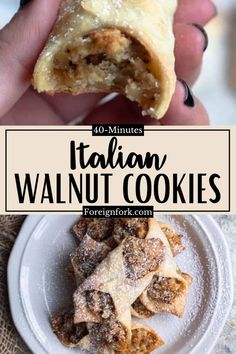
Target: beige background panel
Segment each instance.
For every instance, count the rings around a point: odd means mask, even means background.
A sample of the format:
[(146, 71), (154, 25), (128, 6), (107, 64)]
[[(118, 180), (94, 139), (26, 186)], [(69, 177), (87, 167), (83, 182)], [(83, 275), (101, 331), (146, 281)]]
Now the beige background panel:
[[(74, 171), (70, 170), (69, 159), (69, 151), (70, 141), (74, 140), (77, 146), (82, 142), (91, 146), (86, 151), (86, 156), (93, 152), (98, 152), (107, 155), (108, 146), (112, 137), (93, 137), (91, 131), (78, 131), (78, 129), (88, 129), (88, 127), (65, 128), (45, 127), (45, 131), (34, 128), (31, 132), (29, 127), (21, 131), (12, 131), (13, 127), (7, 134), (7, 201), (9, 213), (16, 212), (23, 212), (53, 210), (59, 212), (75, 212), (82, 209), (82, 205), (89, 205), (83, 192), (83, 200), (81, 205), (74, 197), (73, 204), (68, 204), (68, 174), (73, 173), (78, 182), (81, 173), (99, 174), (99, 196), (96, 205), (104, 206), (104, 178), (100, 174), (105, 173), (112, 173), (113, 175), (110, 179), (110, 205), (126, 205), (123, 195), (123, 182), (125, 175), (132, 173), (136, 176), (130, 180), (129, 193), (130, 198), (134, 200), (134, 205), (140, 205), (137, 200), (135, 192), (135, 181), (139, 174), (144, 173), (149, 174), (152, 183), (158, 173), (169, 175), (171, 186), (173, 173), (177, 173), (180, 177), (184, 174), (195, 173), (193, 174), (205, 173), (209, 175), (217, 173), (222, 177), (216, 183), (221, 192), (221, 201), (217, 204), (209, 203), (205, 204), (174, 204), (171, 199), (166, 204), (158, 204), (152, 192), (152, 199), (146, 205), (153, 205), (155, 210), (162, 212), (202, 212), (204, 211), (227, 212), (229, 203), (229, 135), (228, 128), (219, 128), (220, 130), (212, 130), (208, 128), (198, 128), (203, 130), (201, 131), (191, 129), (146, 127), (152, 131), (146, 131), (144, 137), (117, 137), (119, 143), (122, 147), (122, 151), (126, 157), (131, 151), (144, 156), (146, 152), (157, 153), (161, 160), (166, 153), (167, 160), (163, 168), (157, 172), (155, 168), (141, 170), (137, 168), (133, 169), (127, 168), (123, 170), (118, 167), (114, 170), (107, 168), (103, 170), (99, 167), (95, 169), (91, 168), (82, 171), (79, 167)], [(15, 173), (21, 174), (30, 173), (32, 180), (35, 180), (37, 173), (40, 174), (37, 198), (33, 205), (26, 201), (23, 205), (19, 205), (15, 184)], [(56, 188), (56, 173), (61, 174), (62, 187), (61, 191), (62, 197), (67, 204), (58, 204), (40, 203), (45, 173), (49, 172), (54, 196)], [(232, 182), (231, 189), (231, 212), (236, 214), (235, 187), (233, 182), (235, 179), (235, 148), (236, 128), (231, 128), (231, 178)], [(207, 200), (215, 195), (204, 177), (206, 188), (204, 196)], [(189, 182), (184, 183), (184, 194), (188, 197)], [(4, 138), (5, 128), (1, 128), (1, 145)], [(85, 176), (83, 176), (83, 191), (85, 191)], [(141, 193), (145, 194), (146, 188), (143, 184)], [(1, 212), (4, 213), (4, 205), (1, 204)], [(195, 198), (197, 191), (197, 187), (195, 187)], [(5, 183), (2, 179), (1, 186)]]

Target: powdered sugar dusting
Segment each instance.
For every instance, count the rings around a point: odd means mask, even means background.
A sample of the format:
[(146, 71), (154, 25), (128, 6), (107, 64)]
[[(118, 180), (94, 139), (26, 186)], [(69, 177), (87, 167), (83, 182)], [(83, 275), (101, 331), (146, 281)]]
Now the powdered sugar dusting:
[[(163, 349), (158, 349), (158, 353), (165, 353), (178, 343), (183, 336), (185, 342), (191, 338), (189, 350), (199, 341), (199, 334), (205, 331), (214, 312), (217, 298), (217, 277), (211, 272), (215, 267), (215, 260), (209, 245), (201, 243), (198, 238), (198, 233), (202, 232), (196, 222), (192, 218), (191, 222), (188, 218), (174, 217), (161, 217), (162, 220), (173, 227), (179, 233), (183, 236), (183, 242), (187, 250), (175, 258), (182, 272), (186, 272), (193, 276), (193, 284), (191, 288), (185, 315), (183, 319), (179, 319), (169, 314), (160, 314), (151, 319), (143, 321), (153, 328), (167, 342)], [(165, 331), (167, 327), (169, 330)]]
[(81, 2), (81, 0), (63, 0), (61, 5), (60, 12), (58, 18), (59, 21), (65, 16), (71, 13), (75, 12), (76, 8), (78, 7)]
[(184, 317), (181, 319), (165, 314), (160, 314), (151, 319), (143, 321), (157, 330), (159, 334), (163, 337), (166, 342), (165, 346), (157, 351), (159, 353), (180, 353), (173, 349), (177, 343), (191, 343), (185, 347), (186, 353), (197, 344), (201, 333), (204, 333), (208, 327), (216, 306), (218, 291), (218, 281), (216, 272), (211, 271), (216, 268), (215, 259), (209, 245), (204, 244), (197, 238), (199, 232), (202, 232), (194, 219), (184, 217), (176, 217), (172, 216), (166, 217), (158, 217), (158, 219), (170, 224), (175, 230), (183, 236), (183, 242), (187, 249), (180, 255), (176, 257), (176, 259), (181, 271), (189, 273), (193, 278), (193, 283), (190, 289), (190, 292)]
[[(228, 303), (228, 299), (231, 295), (231, 288), (229, 284), (224, 288), (220, 305), (217, 300), (218, 294), (223, 292), (219, 283), (222, 278), (225, 285), (226, 273), (229, 269), (223, 244), (219, 242), (220, 251), (214, 248), (217, 244), (211, 243), (208, 233), (204, 231), (199, 222), (205, 218), (196, 219), (190, 216), (157, 217), (163, 221), (171, 224), (183, 237), (187, 250), (176, 258), (180, 268), (193, 276), (193, 283), (190, 294), (185, 315), (182, 320), (167, 314), (157, 315), (145, 322), (155, 329), (166, 342), (165, 346), (156, 353), (174, 354), (189, 354), (197, 344), (201, 346), (201, 341), (205, 332), (211, 333), (213, 342), (218, 323), (224, 322), (225, 312), (225, 307)], [(44, 217), (47, 222), (45, 227), (38, 230), (37, 238), (32, 235), (28, 243), (23, 259), (24, 266), (29, 267), (28, 286), (27, 291), (29, 296), (25, 297), (23, 289), (21, 293), (22, 300), (25, 304), (25, 310), (28, 318), (32, 310), (41, 330), (50, 338), (50, 348), (48, 343), (44, 344), (48, 353), (60, 352), (62, 354), (73, 353), (73, 349), (64, 349), (52, 334), (48, 320), (51, 313), (61, 309), (71, 297), (73, 289), (69, 289), (69, 279), (65, 281), (63, 265), (68, 258), (71, 250), (75, 248), (73, 237), (71, 238), (71, 226), (78, 220), (77, 216), (63, 216), (58, 217)], [(217, 311), (217, 318), (212, 329), (211, 322), (214, 318)], [(31, 328), (37, 337), (37, 329), (31, 324)], [(76, 349), (75, 352), (82, 353)]]

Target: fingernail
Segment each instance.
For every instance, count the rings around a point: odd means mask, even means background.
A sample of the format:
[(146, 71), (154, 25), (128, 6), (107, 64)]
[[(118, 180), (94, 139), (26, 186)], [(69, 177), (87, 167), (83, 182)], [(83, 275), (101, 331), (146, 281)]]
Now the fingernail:
[(184, 80), (180, 79), (177, 80), (184, 86), (185, 91), (184, 104), (188, 107), (192, 108), (195, 107), (195, 100), (192, 92), (190, 88)]
[(20, 8), (21, 8), (28, 4), (31, 0), (21, 0), (20, 3)]
[(206, 31), (203, 26), (199, 25), (200, 24), (193, 23), (192, 25), (196, 27), (203, 35), (205, 39), (205, 44), (203, 50), (204, 53), (208, 47), (209, 42), (208, 35)]

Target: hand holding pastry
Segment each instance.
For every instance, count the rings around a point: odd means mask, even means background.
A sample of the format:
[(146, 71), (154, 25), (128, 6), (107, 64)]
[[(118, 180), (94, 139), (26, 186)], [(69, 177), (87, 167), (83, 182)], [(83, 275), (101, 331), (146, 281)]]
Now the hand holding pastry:
[[(131, 102), (120, 96), (103, 106), (95, 109), (94, 108), (100, 99), (101, 95), (86, 94), (75, 97), (62, 94), (51, 97), (39, 95), (30, 88), (32, 75), (35, 63), (44, 45), (56, 19), (60, 0), (33, 0), (22, 8), (10, 23), (0, 33), (0, 59), (1, 65), (0, 114), (2, 124), (66, 124), (77, 117), (90, 112), (83, 124), (100, 123), (123, 123), (137, 123), (137, 118), (142, 123), (139, 110)], [(175, 20), (174, 31), (176, 39), (175, 55), (176, 59), (176, 75), (190, 84), (195, 80), (200, 68), (204, 49), (206, 45), (206, 39), (199, 27), (189, 24), (194, 22), (203, 25), (216, 15), (215, 8), (211, 1), (191, 1), (191, 7), (188, 1), (179, 0)], [(192, 95), (186, 84), (178, 80), (170, 107), (161, 124), (204, 124), (208, 122), (207, 114), (200, 103)], [(144, 124), (156, 124), (155, 120), (146, 118)]]

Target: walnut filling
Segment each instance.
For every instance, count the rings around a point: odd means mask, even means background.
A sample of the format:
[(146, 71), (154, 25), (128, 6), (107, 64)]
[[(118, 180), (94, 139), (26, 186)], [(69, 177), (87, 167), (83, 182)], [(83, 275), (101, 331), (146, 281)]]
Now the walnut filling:
[(167, 227), (161, 227), (161, 228), (168, 240), (169, 244), (170, 244), (173, 255), (175, 256), (179, 254), (183, 251), (185, 250), (185, 248), (182, 242), (182, 235), (178, 234), (171, 229)]
[(108, 319), (114, 315), (115, 313), (115, 309), (113, 301), (110, 295), (111, 294), (104, 293), (100, 291), (92, 290), (86, 292), (86, 298), (89, 309), (92, 312), (104, 319)]
[(93, 239), (96, 241), (102, 241), (108, 238), (112, 233), (114, 225), (114, 220), (111, 218), (81, 218), (78, 222), (73, 228), (73, 231), (80, 241), (82, 241), (86, 233)]
[(156, 346), (157, 338), (155, 334), (151, 332), (149, 332), (143, 328), (139, 328), (141, 329), (136, 329), (132, 330), (132, 343), (130, 349), (130, 353), (133, 354), (137, 353), (137, 348), (139, 348), (138, 351), (139, 354), (147, 354), (154, 350)]
[(96, 267), (107, 255), (111, 250), (111, 248), (104, 244), (99, 242), (94, 241), (91, 237), (85, 236), (83, 240), (80, 244), (78, 248), (71, 254), (71, 261), (74, 271), (75, 275), (80, 274), (84, 278), (88, 277), (93, 271)]
[(73, 233), (77, 236), (79, 241), (82, 241), (85, 235), (87, 230), (88, 224), (89, 219), (84, 218), (80, 218), (78, 222), (73, 226)]
[(149, 297), (158, 302), (162, 302), (163, 303), (168, 304), (172, 303), (181, 292), (183, 288), (183, 284), (178, 280), (174, 278), (165, 278), (156, 276), (155, 275), (151, 284), (148, 288), (148, 292), (147, 292)]
[(96, 241), (99, 242), (103, 241), (109, 246), (113, 249), (119, 244), (121, 243), (126, 236), (132, 236), (143, 239), (145, 238), (148, 232), (148, 218), (120, 218), (116, 219), (110, 218), (81, 218), (78, 222), (73, 228), (73, 231), (80, 241), (82, 241), (86, 234)]
[(59, 53), (55, 58), (54, 63), (54, 72), (59, 84), (70, 92), (77, 89), (93, 92), (117, 92), (125, 95), (130, 99), (139, 103), (148, 114), (151, 114), (153, 110), (153, 103), (157, 101), (160, 94), (160, 90), (158, 81), (150, 71), (150, 58), (146, 49), (136, 40), (117, 29), (106, 28), (98, 30), (90, 33), (69, 43), (65, 46), (63, 54)]
[(142, 278), (146, 276), (149, 272), (156, 271), (160, 264), (164, 259), (164, 255), (163, 244), (161, 240), (157, 239), (150, 239), (146, 240), (127, 237), (124, 243), (123, 256), (124, 254), (124, 262), (126, 270), (126, 277), (132, 280), (137, 280)]
[(90, 329), (90, 335), (94, 343), (101, 346), (102, 345), (109, 345), (109, 347), (116, 351), (118, 351), (122, 350), (127, 347), (127, 334), (124, 328), (120, 322), (114, 319), (109, 320), (102, 323), (92, 325)]
[(113, 234), (114, 238), (117, 242), (117, 243), (121, 243), (123, 239), (127, 236), (133, 236), (138, 238), (143, 239), (145, 238), (148, 232), (148, 219), (146, 218), (122, 218), (124, 219), (119, 219), (115, 222)]
[(145, 318), (149, 318), (154, 316), (156, 314), (152, 312), (147, 309), (142, 303), (139, 298), (132, 304), (133, 309), (142, 317)]
[(77, 325), (74, 324), (74, 315), (73, 311), (69, 312), (64, 312), (61, 314), (54, 316), (51, 320), (52, 329), (57, 336), (60, 341), (66, 346), (77, 346), (82, 338), (88, 334), (87, 328), (85, 323), (81, 323)]

